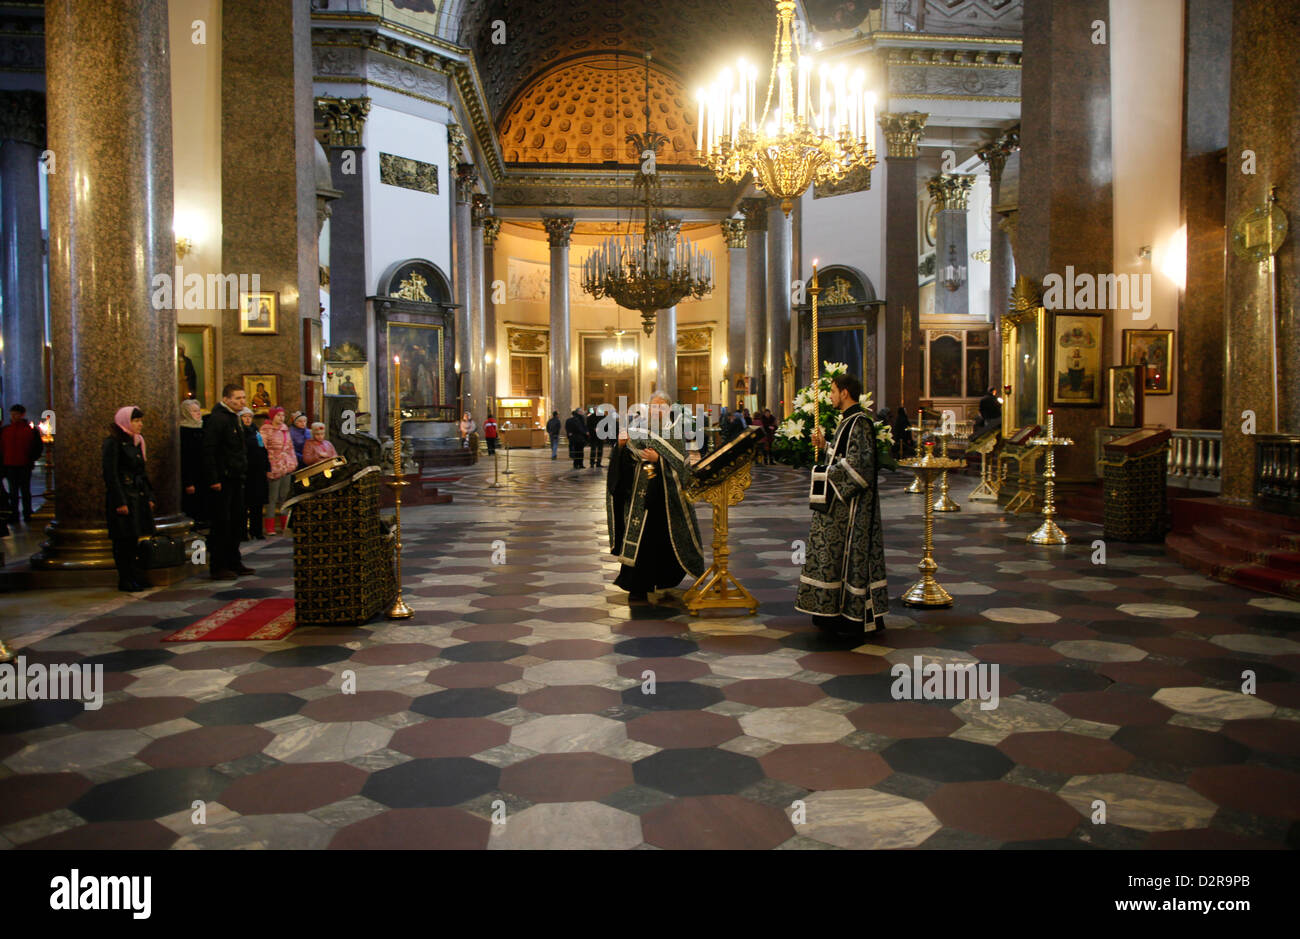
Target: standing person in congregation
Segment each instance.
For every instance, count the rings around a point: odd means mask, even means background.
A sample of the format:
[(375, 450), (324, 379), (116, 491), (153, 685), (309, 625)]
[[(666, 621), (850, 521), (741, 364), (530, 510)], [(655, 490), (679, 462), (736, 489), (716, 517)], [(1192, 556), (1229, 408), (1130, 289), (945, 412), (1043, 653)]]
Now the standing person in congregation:
[(322, 422), (316, 422), (311, 425), (311, 435), (304, 447), (303, 456), (305, 464), (309, 466), (328, 459), (335, 459), (338, 455), (336, 449), (332, 443), (326, 438), (327, 428)]
[(308, 416), (302, 412), (296, 410), (291, 417), (289, 431), (297, 461), (298, 468), (302, 468), (305, 464), (303, 454), (304, 445), (311, 436), (311, 432), (308, 428)]
[(491, 456), (495, 454), (498, 437), (498, 426), (493, 414), (489, 412), (483, 425), (485, 438), (488, 450), (488, 455)]
[(619, 433), (607, 474), (606, 508), (611, 552), (623, 564), (614, 584), (629, 592), (629, 603), (647, 603), (650, 591), (677, 586), (687, 573), (698, 579), (705, 570), (696, 511), (683, 492), (691, 477), (680, 419), (668, 424), (670, 401), (662, 391), (652, 395), (650, 429), (635, 426)]
[(568, 440), (569, 454), (575, 468), (583, 468), (583, 456), (586, 445), (587, 436), (586, 423), (580, 409), (574, 409), (571, 415), (565, 423), (565, 432)]
[(251, 409), (243, 408), (239, 414), (245, 437), (245, 448), (248, 464), (244, 493), (246, 528), (241, 531), (240, 541), (253, 540), (266, 540), (263, 512), (269, 496), (269, 483), (270, 463), (265, 444)]
[(241, 574), (251, 574), (255, 571), (242, 563), (239, 550), (239, 532), (246, 528), (247, 520), (244, 496), (244, 486), (248, 465), (243, 425), (238, 413), (245, 408), (246, 395), (242, 385), (227, 382), (222, 391), (222, 397), (204, 422), (204, 467), (210, 498), (211, 532), (209, 542), (210, 573), (213, 580), (234, 580)]
[(39, 431), (26, 419), (26, 407), (15, 402), (10, 409), (10, 422), (0, 432), (0, 449), (3, 460), (5, 482), (8, 489), (9, 513), (17, 520), (21, 499), (22, 516), (25, 522), (30, 522), (32, 515), (31, 477), (36, 462), (42, 454), (43, 446)]
[(591, 451), (589, 466), (594, 467), (602, 466), (604, 442), (597, 432), (603, 416), (596, 409), (592, 409), (586, 420), (586, 425), (588, 437), (588, 441)]
[(285, 412), (283, 407), (276, 406), (270, 409), (267, 421), (263, 423), (260, 432), (265, 444), (270, 464), (265, 528), (268, 535), (284, 532), (287, 519), (281, 512), (281, 505), (291, 496), (292, 474), (298, 469), (298, 459), (293, 449), (292, 440), (287, 426), (284, 421)]
[(546, 431), (549, 436), (551, 447), (551, 459), (556, 461), (558, 453), (558, 448), (562, 426), (558, 415), (558, 411), (553, 411), (551, 416), (546, 425)]
[(775, 461), (772, 454), (772, 449), (775, 439), (778, 422), (770, 408), (765, 407), (762, 411), (761, 422), (764, 432), (762, 447), (763, 461), (766, 465), (773, 465)]
[(118, 576), (118, 590), (125, 592), (135, 592), (149, 589), (150, 585), (138, 560), (137, 549), (139, 538), (155, 532), (153, 493), (146, 472), (146, 447), (142, 434), (144, 413), (134, 406), (124, 406), (116, 412), (113, 425), (102, 447), (102, 469), (105, 486), (105, 503), (106, 521)]
[(207, 514), (204, 509), (203, 460), (203, 424), (199, 402), (191, 398), (181, 402), (180, 439), (181, 479), (182, 489), (181, 506), (184, 513), (201, 525), (206, 524)]
[[(840, 419), (826, 458), (828, 488), (826, 511), (814, 511), (795, 603), (796, 610), (812, 615), (815, 626), (839, 638), (860, 639), (865, 633), (883, 630), (888, 597), (878, 485), (877, 437), (871, 417), (858, 404), (863, 389), (855, 376), (843, 375), (832, 380), (831, 404), (840, 411)], [(812, 446), (820, 449), (826, 442), (819, 427), (812, 431)]]

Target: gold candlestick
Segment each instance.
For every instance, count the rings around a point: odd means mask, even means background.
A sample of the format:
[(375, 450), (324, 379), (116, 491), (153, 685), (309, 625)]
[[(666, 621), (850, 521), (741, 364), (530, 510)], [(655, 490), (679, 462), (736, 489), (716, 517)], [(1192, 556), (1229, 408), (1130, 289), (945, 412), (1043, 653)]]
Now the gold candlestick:
[[(918, 447), (917, 452), (921, 454), (921, 437), (924, 427), (924, 408), (918, 408), (916, 438)], [(924, 492), (924, 488), (921, 483), (921, 479), (918, 475), (913, 481), (904, 491), (913, 494), (920, 494)]]
[(395, 568), (396, 598), (387, 613), (388, 619), (404, 619), (413, 616), (413, 610), (405, 603), (402, 593), (401, 562), (402, 545), (401, 536), (401, 504), (402, 488), (409, 485), (404, 479), (401, 443), (400, 366), (400, 357), (394, 356), (394, 363), (394, 479), (388, 483), (394, 489), (395, 507)]
[[(933, 509), (937, 512), (957, 512), (961, 510), (961, 506), (949, 497), (949, 478), (948, 469), (941, 472), (939, 480), (939, 497), (934, 501)], [(936, 433), (941, 443), (941, 458), (948, 459), (948, 442), (952, 435), (951, 432)]]
[(923, 482), (923, 491), (925, 498), (924, 550), (923, 557), (917, 565), (922, 577), (903, 594), (904, 604), (916, 607), (944, 607), (953, 605), (953, 598), (934, 578), (937, 565), (933, 558), (933, 486), (935, 477), (944, 470), (962, 468), (964, 461), (933, 456), (933, 440), (925, 444), (927, 449), (924, 457), (901, 460), (900, 464), (915, 473), (918, 480)]
[(1072, 439), (1054, 436), (1054, 416), (1052, 410), (1047, 410), (1048, 421), (1047, 436), (1030, 439), (1030, 445), (1046, 448), (1046, 465), (1044, 473), (1044, 505), (1042, 512), (1044, 520), (1038, 529), (1027, 536), (1027, 542), (1042, 545), (1063, 545), (1068, 543), (1068, 537), (1056, 524), (1054, 520), (1056, 513), (1054, 502), (1054, 451), (1056, 447), (1073, 445)]

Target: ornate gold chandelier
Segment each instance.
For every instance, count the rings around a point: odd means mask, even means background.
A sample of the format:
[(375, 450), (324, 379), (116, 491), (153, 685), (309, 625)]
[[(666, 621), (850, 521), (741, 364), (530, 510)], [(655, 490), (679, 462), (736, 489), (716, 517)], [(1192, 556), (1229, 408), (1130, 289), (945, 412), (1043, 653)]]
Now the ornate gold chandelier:
[(839, 181), (856, 166), (869, 170), (876, 165), (874, 114), (876, 95), (865, 89), (865, 74), (859, 69), (850, 77), (845, 66), (815, 68), (809, 56), (793, 57), (795, 0), (777, 0), (778, 29), (767, 93), (761, 112), (756, 109), (757, 69), (740, 60), (735, 76), (726, 68), (710, 90), (698, 92), (701, 131), (700, 161), (714, 172), (719, 181), (739, 181), (752, 172), (756, 185), (778, 200), (787, 216), (795, 201), (814, 181), (825, 184)]
[(646, 53), (646, 129), (644, 134), (628, 133), (627, 138), (641, 158), (635, 186), (644, 189), (642, 233), (611, 237), (583, 260), (581, 288), (596, 299), (612, 298), (618, 306), (640, 311), (644, 334), (653, 334), (657, 311), (670, 308), (686, 297), (701, 298), (712, 290), (713, 261), (710, 254), (697, 248), (692, 242), (678, 236), (676, 224), (657, 211), (659, 179), (656, 170), (645, 171), (647, 151), (657, 156), (658, 147), (668, 138), (649, 129), (649, 53)]

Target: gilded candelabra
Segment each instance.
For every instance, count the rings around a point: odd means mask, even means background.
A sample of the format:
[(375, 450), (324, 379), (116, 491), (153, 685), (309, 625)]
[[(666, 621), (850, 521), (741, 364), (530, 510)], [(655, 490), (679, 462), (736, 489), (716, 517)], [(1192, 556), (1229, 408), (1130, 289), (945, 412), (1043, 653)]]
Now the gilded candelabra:
[(1052, 411), (1048, 410), (1047, 435), (1043, 437), (1035, 437), (1029, 441), (1032, 446), (1046, 448), (1046, 465), (1044, 473), (1044, 505), (1042, 511), (1044, 520), (1037, 530), (1027, 536), (1027, 542), (1042, 545), (1063, 545), (1068, 543), (1068, 537), (1056, 524), (1054, 520), (1056, 513), (1054, 502), (1054, 448), (1073, 445), (1073, 439), (1055, 436), (1054, 431), (1054, 416)]
[[(921, 452), (922, 438), (924, 431), (924, 409), (919, 408), (917, 413), (916, 432), (917, 453)], [(917, 475), (904, 491), (911, 494), (921, 494), (925, 491), (921, 482), (921, 478)]]
[(933, 537), (934, 509), (933, 490), (935, 477), (941, 472), (951, 469), (958, 469), (964, 466), (964, 461), (933, 456), (933, 441), (926, 441), (924, 457), (901, 460), (900, 465), (912, 471), (922, 483), (925, 501), (924, 516), (924, 554), (917, 567), (922, 577), (903, 594), (904, 604), (916, 607), (944, 607), (953, 605), (953, 598), (934, 578), (937, 565), (933, 558)]
[(395, 503), (395, 570), (396, 598), (387, 613), (388, 619), (404, 619), (413, 616), (413, 611), (405, 602), (402, 593), (401, 562), (402, 547), (401, 534), (401, 505), (402, 489), (409, 484), (404, 478), (403, 459), (401, 439), (401, 406), (400, 357), (394, 356), (394, 446), (393, 450), (394, 468), (394, 479), (387, 483), (393, 487)]
[[(939, 482), (939, 496), (934, 502), (933, 508), (934, 512), (957, 512), (961, 510), (961, 506), (949, 496), (949, 471), (945, 469), (940, 473)], [(948, 447), (949, 441), (954, 435), (953, 431), (936, 430), (934, 435), (939, 439), (941, 451), (940, 455), (942, 459), (948, 459)]]

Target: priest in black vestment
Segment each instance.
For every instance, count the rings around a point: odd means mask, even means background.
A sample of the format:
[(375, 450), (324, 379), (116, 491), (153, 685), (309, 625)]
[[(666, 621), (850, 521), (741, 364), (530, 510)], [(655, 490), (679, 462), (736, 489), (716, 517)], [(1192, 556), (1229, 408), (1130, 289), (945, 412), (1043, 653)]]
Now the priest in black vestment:
[(667, 397), (658, 393), (651, 401), (651, 418), (648, 428), (634, 427), (619, 433), (607, 474), (607, 519), (611, 551), (623, 564), (614, 584), (629, 592), (630, 602), (646, 602), (651, 591), (677, 586), (687, 573), (697, 579), (705, 571), (696, 512), (683, 492), (691, 477), (680, 419), (670, 422)]

